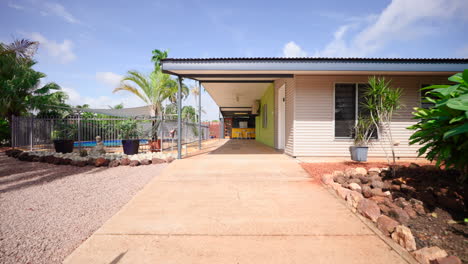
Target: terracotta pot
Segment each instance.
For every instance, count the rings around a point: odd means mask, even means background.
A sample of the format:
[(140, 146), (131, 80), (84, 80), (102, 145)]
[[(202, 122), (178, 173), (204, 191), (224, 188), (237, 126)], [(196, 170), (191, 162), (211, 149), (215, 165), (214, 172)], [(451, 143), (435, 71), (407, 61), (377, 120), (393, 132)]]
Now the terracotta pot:
[(153, 152), (160, 152), (161, 148), (161, 139), (157, 139), (159, 140), (149, 141), (150, 151)]

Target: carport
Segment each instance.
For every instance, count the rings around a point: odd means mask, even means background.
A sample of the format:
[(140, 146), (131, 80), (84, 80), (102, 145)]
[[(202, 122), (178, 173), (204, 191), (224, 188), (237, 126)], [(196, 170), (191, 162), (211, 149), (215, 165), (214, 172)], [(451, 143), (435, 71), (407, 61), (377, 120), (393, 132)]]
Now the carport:
[[(287, 74), (276, 72), (264, 72), (253, 69), (249, 70), (241, 70), (233, 68), (228, 70), (219, 59), (214, 60), (217, 63), (210, 63), (209, 59), (203, 60), (199, 63), (200, 59), (196, 60), (188, 59), (172, 59), (168, 58), (161, 61), (163, 72), (172, 75), (177, 76), (179, 85), (178, 100), (179, 103), (178, 108), (179, 124), (181, 119), (180, 114), (181, 104), (181, 87), (182, 79), (191, 79), (199, 82), (205, 89), (213, 99), (220, 109), (221, 118), (227, 126), (221, 125), (221, 135), (231, 138), (256, 138), (258, 131), (255, 131), (255, 127), (260, 120), (264, 129), (267, 117), (257, 117), (263, 107), (266, 113), (267, 107), (259, 102), (266, 92), (268, 88), (273, 86), (275, 80), (287, 78), (293, 78), (293, 74)], [(273, 125), (275, 117), (272, 113), (275, 107), (274, 102), (268, 109), (271, 114), (270, 119), (270, 133), (273, 134)], [(235, 127), (226, 127), (233, 124)], [(179, 145), (179, 154), (180, 152), (180, 142)]]

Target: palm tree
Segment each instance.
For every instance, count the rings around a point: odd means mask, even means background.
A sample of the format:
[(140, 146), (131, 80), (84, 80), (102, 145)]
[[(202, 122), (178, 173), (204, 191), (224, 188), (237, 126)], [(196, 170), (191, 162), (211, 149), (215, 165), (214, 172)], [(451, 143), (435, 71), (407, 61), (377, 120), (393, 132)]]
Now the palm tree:
[(39, 43), (39, 42), (26, 39), (16, 39), (10, 44), (8, 44), (0, 43), (0, 56), (10, 54), (14, 54), (16, 58), (29, 59), (31, 59), (34, 55), (37, 50)]
[(152, 61), (155, 65), (155, 71), (160, 71), (161, 69), (161, 60), (166, 59), (168, 55), (168, 50), (164, 51), (158, 50), (160, 49), (156, 49), (152, 51), (153, 55), (152, 57)]
[(122, 80), (121, 85), (113, 90), (114, 94), (119, 91), (127, 91), (137, 96), (144, 102), (151, 107), (152, 115), (157, 116), (161, 114), (163, 109), (163, 103), (168, 97), (171, 92), (168, 91), (177, 90), (177, 83), (168, 76), (170, 75), (164, 74), (160, 71), (153, 71), (148, 77), (137, 71), (128, 71), (127, 75)]

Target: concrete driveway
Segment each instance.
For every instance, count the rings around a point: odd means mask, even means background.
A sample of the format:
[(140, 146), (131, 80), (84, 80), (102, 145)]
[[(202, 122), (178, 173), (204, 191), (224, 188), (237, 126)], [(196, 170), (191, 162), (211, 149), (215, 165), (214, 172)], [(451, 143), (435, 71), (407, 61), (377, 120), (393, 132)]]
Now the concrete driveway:
[(67, 258), (64, 263), (309, 263), (407, 263), (331, 194), (318, 183), (314, 182), (295, 160), (253, 140), (231, 140), (210, 153), (176, 161), (169, 165), (160, 176), (156, 177), (125, 206)]

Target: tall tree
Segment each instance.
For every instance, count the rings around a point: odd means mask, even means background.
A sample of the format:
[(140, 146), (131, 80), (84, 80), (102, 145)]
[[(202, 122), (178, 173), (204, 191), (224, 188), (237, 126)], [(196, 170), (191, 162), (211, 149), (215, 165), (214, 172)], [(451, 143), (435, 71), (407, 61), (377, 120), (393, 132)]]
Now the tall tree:
[(163, 109), (163, 102), (167, 99), (170, 94), (170, 91), (177, 89), (175, 81), (171, 79), (169, 75), (164, 74), (160, 71), (153, 71), (148, 77), (137, 71), (128, 71), (127, 75), (125, 75), (119, 87), (115, 88), (113, 92), (124, 91), (130, 92), (140, 98), (145, 103), (151, 106), (152, 114), (153, 116), (157, 116), (161, 114)]
[(44, 113), (42, 114), (57, 112), (59, 108), (51, 109), (51, 107), (56, 106), (66, 107), (65, 101), (67, 96), (56, 83), (48, 83), (44, 85), (41, 83), (41, 79), (47, 76), (43, 73), (39, 72), (32, 69), (36, 62), (29, 57), (30, 55), (26, 43), (22, 47), (20, 44), (27, 41), (16, 41), (9, 45), (1, 43), (0, 48), (0, 95), (0, 117), (7, 118), (10, 122), (12, 115), (20, 115), (37, 111)]

